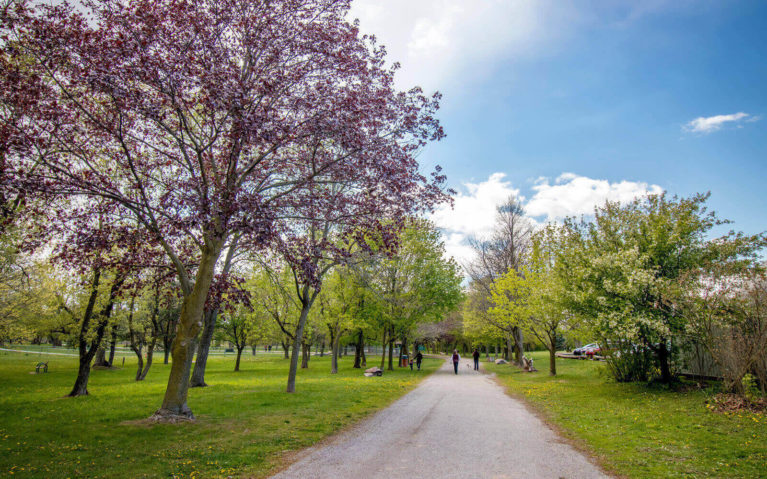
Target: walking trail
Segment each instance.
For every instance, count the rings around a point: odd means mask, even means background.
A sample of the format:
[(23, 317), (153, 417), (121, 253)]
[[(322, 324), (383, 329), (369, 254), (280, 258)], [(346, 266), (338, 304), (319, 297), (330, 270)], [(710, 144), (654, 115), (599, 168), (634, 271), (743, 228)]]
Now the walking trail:
[(341, 479), (378, 478), (387, 479), (504, 478), (609, 478), (582, 454), (566, 443), (518, 401), (510, 397), (487, 375), (471, 370), (471, 361), (462, 360), (457, 377), (449, 362), (413, 390), (389, 407), (335, 438), (328, 444), (309, 449), (301, 459), (272, 479), (325, 478)]

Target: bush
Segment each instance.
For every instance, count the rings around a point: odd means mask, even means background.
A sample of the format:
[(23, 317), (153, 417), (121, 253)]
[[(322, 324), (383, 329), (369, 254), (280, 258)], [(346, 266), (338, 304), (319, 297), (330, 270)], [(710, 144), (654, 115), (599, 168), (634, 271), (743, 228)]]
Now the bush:
[(602, 351), (610, 376), (618, 382), (647, 381), (652, 378), (657, 370), (653, 355), (647, 348), (636, 345), (629, 341), (625, 340), (603, 340), (601, 344), (605, 345)]

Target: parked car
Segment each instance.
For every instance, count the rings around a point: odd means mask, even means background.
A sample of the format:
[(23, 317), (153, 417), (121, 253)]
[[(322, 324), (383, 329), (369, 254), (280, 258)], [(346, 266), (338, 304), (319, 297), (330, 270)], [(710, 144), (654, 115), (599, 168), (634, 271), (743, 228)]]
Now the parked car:
[(591, 343), (586, 345), (579, 348), (574, 349), (573, 352), (574, 355), (585, 355), (587, 351), (593, 348), (599, 348), (599, 345), (596, 343)]
[(585, 349), (583, 354), (590, 357), (600, 354), (601, 350), (601, 347), (597, 344), (596, 343), (592, 346), (583, 348)]

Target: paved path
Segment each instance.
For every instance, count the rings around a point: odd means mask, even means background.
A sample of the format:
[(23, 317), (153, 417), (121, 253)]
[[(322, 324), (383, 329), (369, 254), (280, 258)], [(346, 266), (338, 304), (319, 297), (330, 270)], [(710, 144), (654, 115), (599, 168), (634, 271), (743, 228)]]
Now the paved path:
[(471, 362), (462, 360), (457, 377), (452, 370), (452, 364), (447, 363), (415, 389), (387, 408), (321, 447), (309, 449), (304, 457), (272, 479), (370, 479), (523, 478), (527, 479), (564, 478), (608, 478), (582, 455), (561, 439), (518, 401), (507, 396), (492, 379), (467, 367)]

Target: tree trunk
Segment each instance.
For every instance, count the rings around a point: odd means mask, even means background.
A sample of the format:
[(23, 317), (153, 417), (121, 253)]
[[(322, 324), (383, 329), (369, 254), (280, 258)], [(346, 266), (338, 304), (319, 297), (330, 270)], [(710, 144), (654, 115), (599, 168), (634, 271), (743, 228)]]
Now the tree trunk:
[(304, 369), (308, 369), (309, 365), (310, 356), (311, 350), (311, 344), (304, 341), (301, 345), (301, 351), (302, 355), (301, 368)]
[(338, 374), (338, 361), (340, 345), (340, 334), (334, 334), (332, 339), (331, 346), (332, 350), (331, 369), (331, 374)]
[[(207, 386), (204, 379), (207, 361), (217, 319), (218, 308), (213, 309), (205, 312), (203, 331), (200, 338), (197, 355), (190, 383), (190, 387), (203, 387)], [(222, 274), (226, 276), (230, 272), (233, 258), (240, 236), (236, 235), (233, 239), (227, 251), (222, 270)]]
[(190, 370), (194, 352), (195, 340), (201, 328), (205, 304), (215, 271), (215, 266), (221, 251), (222, 242), (218, 242), (213, 248), (206, 247), (201, 257), (192, 291), (185, 295), (176, 329), (176, 333), (171, 350), (172, 358), (171, 370), (166, 391), (161, 407), (154, 415), (159, 419), (166, 419), (174, 420), (179, 418), (194, 419), (194, 415), (187, 405), (187, 396), (189, 385)]
[(190, 381), (190, 387), (207, 387), (204, 379), (207, 361), (217, 318), (218, 309), (216, 308), (205, 312), (203, 330), (200, 339), (195, 363)]
[(393, 349), (394, 339), (390, 339), (388, 349), (389, 349), (388, 360), (388, 370), (393, 371)]
[(659, 362), (661, 373), (661, 382), (665, 384), (671, 383), (672, 377), (670, 369), (669, 358), (669, 352), (666, 345), (665, 339), (662, 339), (660, 344), (657, 350), (657, 354)]
[(256, 352), (257, 346), (253, 345), (252, 348), (252, 355), (255, 356), (256, 356)]
[(171, 351), (172, 341), (170, 344), (166, 341), (164, 339), (164, 364), (169, 364), (169, 358)]
[(135, 381), (140, 381), (142, 378), (142, 373), (144, 365), (144, 361), (142, 351), (142, 345), (133, 345), (132, 343), (131, 348), (136, 355), (138, 363), (137, 370), (135, 378)]
[(81, 356), (79, 364), (78, 373), (73, 389), (67, 396), (72, 397), (88, 395), (87, 385), (91, 368), (90, 363), (91, 357), (86, 360)]
[(386, 352), (386, 341), (387, 333), (386, 329), (384, 329), (382, 337), (382, 353), (381, 364), (380, 369), (383, 370), (385, 366)]
[(157, 338), (153, 338), (150, 344), (147, 349), (146, 358), (146, 362), (142, 371), (137, 381), (140, 381), (145, 379), (152, 364), (153, 356), (154, 349), (156, 344)]
[(109, 367), (110, 365), (106, 359), (106, 351), (104, 347), (99, 347), (97, 351), (93, 365), (101, 367)]
[(364, 354), (364, 335), (361, 329), (358, 333), (358, 337), (355, 346), (355, 355), (354, 364), (353, 368), (361, 368), (361, 361)]
[(549, 352), (550, 367), (549, 368), (551, 377), (552, 376), (556, 376), (557, 373), (556, 368), (556, 349), (555, 344), (550, 347)]
[[(309, 311), (313, 302), (316, 297), (316, 292), (315, 292), (311, 301), (304, 301), (302, 307), (296, 332), (293, 342), (291, 355), (290, 358), (290, 366), (287, 387), (286, 391), (289, 393), (295, 392), (295, 383), (298, 366), (298, 356), (302, 341), (305, 326)], [(309, 288), (305, 288), (304, 291), (307, 292)]]
[(514, 342), (514, 359), (518, 366), (524, 367), (523, 354), (523, 338), (521, 328), (516, 327), (512, 330)]
[(284, 359), (288, 359), (290, 358), (289, 351), (289, 344), (286, 340), (285, 342), (281, 342), (281, 345), (283, 349)]
[(111, 367), (112, 366), (114, 365), (114, 361), (115, 353), (117, 338), (117, 332), (115, 327), (113, 327), (111, 337), (110, 347), (110, 351), (108, 363)]
[[(320, 350), (320, 357), (324, 357), (325, 346), (325, 342), (324, 339), (321, 343)], [(332, 344), (332, 341), (331, 342)]]
[(302, 340), (304, 336), (304, 328), (306, 325), (306, 320), (309, 316), (309, 311), (317, 296), (318, 292), (315, 290), (309, 298), (309, 287), (305, 285), (301, 310), (301, 314), (298, 318), (298, 326), (296, 329), (296, 334), (293, 340), (293, 350), (290, 356), (290, 368), (288, 371), (288, 383), (287, 392), (292, 393), (296, 392), (296, 373), (298, 373), (298, 351), (301, 345)]
[(94, 337), (89, 344), (86, 339), (91, 321), (94, 315), (94, 309), (98, 293), (98, 287), (100, 280), (100, 270), (95, 270), (91, 291), (82, 322), (78, 338), (79, 362), (78, 375), (73, 388), (68, 396), (73, 397), (88, 394), (87, 385), (91, 368), (91, 362), (102, 341), (109, 318), (111, 314), (116, 296), (125, 278), (116, 277), (112, 284), (107, 304), (99, 314), (100, 318)]
[(242, 347), (237, 346), (237, 354), (235, 366), (234, 371), (239, 373), (240, 369), (240, 365), (241, 355), (244, 348), (244, 346)]

